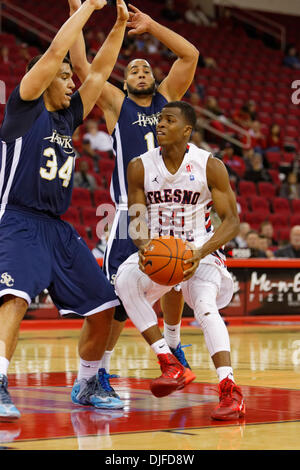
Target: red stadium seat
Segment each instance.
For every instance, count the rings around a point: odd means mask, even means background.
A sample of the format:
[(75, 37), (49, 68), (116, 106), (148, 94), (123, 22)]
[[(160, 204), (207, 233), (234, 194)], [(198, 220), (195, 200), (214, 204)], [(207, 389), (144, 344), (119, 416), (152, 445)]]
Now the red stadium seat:
[(291, 209), (294, 214), (300, 213), (300, 199), (295, 199), (291, 200)]
[(241, 211), (243, 212), (247, 212), (249, 210), (248, 205), (247, 198), (243, 196), (237, 196), (236, 198), (238, 203), (239, 203), (241, 207)]
[(96, 208), (94, 207), (83, 207), (81, 210), (82, 217), (83, 223), (85, 226), (92, 227), (98, 223), (99, 219), (99, 218), (96, 214)]
[(109, 190), (104, 190), (98, 189), (100, 190), (95, 190), (93, 194), (94, 202), (94, 203), (96, 207), (100, 204), (107, 203), (112, 203)]
[(274, 230), (277, 230), (284, 227), (289, 226), (290, 222), (289, 214), (279, 213), (275, 214), (270, 214), (269, 218), (268, 220), (272, 223)]
[(259, 210), (252, 212), (250, 212), (246, 213), (245, 216), (244, 221), (248, 222), (252, 228), (256, 227), (256, 230), (260, 225), (261, 223), (269, 219), (270, 213), (269, 211), (263, 211), (265, 210), (257, 211)]
[(62, 220), (64, 220), (72, 224), (72, 225), (81, 223), (80, 216), (79, 212), (77, 207), (74, 207), (70, 206), (67, 212), (61, 216)]
[(281, 154), (282, 153), (278, 152), (267, 151), (265, 155), (266, 155), (267, 162), (268, 161), (272, 168), (277, 169), (278, 169), (279, 166), (281, 162)]
[(278, 213), (283, 212), (287, 214), (291, 213), (290, 212), (290, 205), (288, 199), (279, 197), (276, 197), (272, 199), (272, 205), (274, 213)]
[(291, 214), (290, 221), (290, 226), (292, 227), (296, 225), (300, 225), (300, 214), (293, 214), (292, 216)]
[(254, 182), (243, 180), (242, 179), (239, 183), (239, 188), (238, 186), (239, 191), (239, 195), (247, 197), (257, 194), (256, 186)]
[(89, 190), (85, 188), (73, 188), (72, 199), (71, 205), (73, 206), (80, 207), (85, 206), (90, 206), (92, 205), (91, 194)]
[(258, 182), (258, 194), (263, 197), (270, 198), (272, 198), (276, 196), (276, 192), (277, 192), (276, 186), (272, 183), (268, 182)]
[(267, 199), (261, 196), (259, 196), (253, 195), (248, 198), (249, 204), (252, 211), (256, 211), (256, 210), (260, 211), (263, 210), (267, 212), (271, 211), (270, 210), (270, 208), (269, 203)]
[(280, 228), (277, 232), (277, 239), (279, 239), (279, 241), (288, 241), (290, 236), (290, 227), (282, 227), (284, 228)]

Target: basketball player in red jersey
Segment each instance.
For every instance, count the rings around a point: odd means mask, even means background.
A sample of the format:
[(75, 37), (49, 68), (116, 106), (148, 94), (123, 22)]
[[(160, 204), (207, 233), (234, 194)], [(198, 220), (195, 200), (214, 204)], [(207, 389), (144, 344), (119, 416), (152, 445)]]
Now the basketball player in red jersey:
[[(163, 107), (157, 128), (157, 135), (160, 147), (150, 151), (131, 161), (128, 167), (128, 202), (130, 213), (134, 214), (130, 226), (130, 234), (139, 251), (128, 258), (120, 267), (117, 273), (115, 287), (117, 295), (121, 299), (129, 317), (142, 334), (157, 356), (161, 366), (162, 375), (153, 381), (150, 386), (152, 393), (157, 396), (163, 396), (183, 387), (186, 371), (182, 365), (175, 359), (160, 332), (152, 305), (170, 290), (171, 286), (162, 286), (152, 281), (143, 271), (143, 252), (160, 230), (174, 232), (178, 226), (173, 214), (180, 211), (180, 219), (184, 221), (180, 225), (181, 239), (192, 241), (193, 257), (184, 263), (192, 263), (192, 267), (184, 271), (184, 280), (181, 284), (184, 299), (194, 311), (195, 316), (203, 332), (205, 341), (219, 379), (219, 404), (212, 414), (213, 419), (223, 420), (238, 419), (245, 415), (245, 407), (241, 390), (235, 383), (231, 364), (229, 335), (224, 322), (219, 313), (219, 309), (229, 304), (233, 294), (233, 282), (225, 264), (225, 257), (222, 246), (237, 235), (239, 228), (239, 221), (236, 202), (224, 164), (209, 153), (192, 144), (188, 144), (192, 130), (196, 122), (196, 115), (192, 106), (184, 102), (170, 102)], [(215, 233), (209, 219), (209, 213), (213, 204), (222, 222)], [(191, 200), (187, 202), (183, 196), (187, 189), (191, 192)], [(198, 195), (193, 198), (193, 193)]]
[[(129, 223), (127, 199), (127, 167), (130, 160), (158, 145), (155, 131), (158, 115), (164, 105), (169, 101), (180, 100), (189, 87), (194, 77), (199, 53), (193, 45), (181, 36), (156, 22), (152, 18), (130, 4), (129, 35), (139, 35), (147, 32), (152, 35), (172, 51), (177, 57), (167, 76), (157, 88), (150, 64), (145, 59), (137, 59), (130, 61), (125, 70), (124, 89), (127, 95), (117, 87), (107, 82), (97, 102), (104, 115), (108, 131), (112, 138), (116, 161), (111, 183), (111, 195), (116, 207), (116, 214), (107, 245), (103, 266), (104, 272), (113, 285), (117, 270), (121, 263), (137, 250), (129, 235), (123, 238), (119, 235), (122, 227), (126, 230)], [(161, 301), (164, 318), (164, 336), (175, 355), (185, 367), (189, 367), (180, 343), (180, 326), (183, 307), (183, 300), (181, 292), (173, 289)], [(115, 312), (111, 336), (101, 366), (109, 372), (110, 356), (124, 326), (127, 315), (122, 304), (115, 308)], [(81, 81), (85, 78), (90, 66), (86, 57), (83, 34), (80, 40), (71, 48), (70, 53), (73, 66)], [(69, 0), (71, 15), (81, 5), (81, 0)]]

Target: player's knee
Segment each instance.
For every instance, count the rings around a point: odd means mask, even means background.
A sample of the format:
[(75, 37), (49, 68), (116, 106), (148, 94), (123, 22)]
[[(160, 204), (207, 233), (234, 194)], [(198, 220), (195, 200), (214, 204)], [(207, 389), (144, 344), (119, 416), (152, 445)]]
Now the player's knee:
[(201, 300), (200, 300), (196, 303), (194, 313), (195, 311), (195, 316), (200, 326), (202, 326), (209, 321), (216, 318), (216, 316), (220, 317), (216, 304), (208, 302), (201, 302)]
[(116, 321), (123, 322), (127, 320), (128, 316), (125, 309), (123, 305), (121, 304), (115, 308), (114, 318)]

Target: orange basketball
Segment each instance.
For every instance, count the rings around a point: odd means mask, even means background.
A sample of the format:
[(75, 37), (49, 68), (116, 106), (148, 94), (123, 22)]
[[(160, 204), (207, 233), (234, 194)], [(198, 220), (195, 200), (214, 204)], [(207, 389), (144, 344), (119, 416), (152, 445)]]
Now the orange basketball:
[(144, 254), (145, 259), (144, 263), (145, 273), (155, 282), (162, 285), (175, 285), (179, 283), (183, 280), (183, 271), (191, 267), (191, 263), (184, 265), (184, 261), (192, 257), (192, 250), (187, 246), (183, 240), (171, 236), (169, 237), (161, 237), (152, 239)]

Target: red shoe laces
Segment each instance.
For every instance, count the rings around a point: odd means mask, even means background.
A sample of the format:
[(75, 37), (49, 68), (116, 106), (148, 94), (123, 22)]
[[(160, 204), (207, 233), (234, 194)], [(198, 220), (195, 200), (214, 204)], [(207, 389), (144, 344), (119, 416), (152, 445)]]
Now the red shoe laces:
[(232, 392), (234, 388), (234, 384), (229, 382), (226, 382), (221, 388), (219, 385), (220, 401), (220, 406), (226, 407), (231, 405), (233, 400)]
[(160, 358), (160, 363), (162, 374), (166, 377), (174, 377), (175, 374), (178, 373), (179, 368), (177, 364), (175, 364), (169, 356), (165, 356), (167, 357)]

